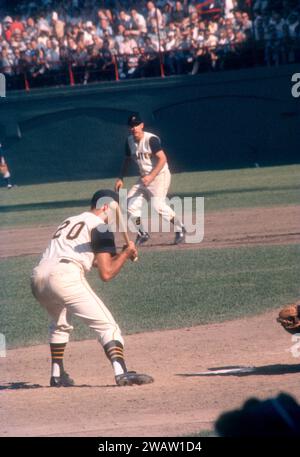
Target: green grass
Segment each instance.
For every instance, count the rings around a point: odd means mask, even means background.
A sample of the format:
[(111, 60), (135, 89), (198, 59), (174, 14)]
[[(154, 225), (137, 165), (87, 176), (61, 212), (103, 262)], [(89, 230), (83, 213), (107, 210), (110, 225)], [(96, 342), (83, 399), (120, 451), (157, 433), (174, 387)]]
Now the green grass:
[[(237, 249), (195, 250), (180, 251), (180, 255), (175, 251), (141, 253), (139, 265), (129, 263), (111, 283), (102, 283), (97, 277), (96, 270), (89, 275), (89, 282), (110, 309), (125, 334), (160, 329), (186, 327), (211, 322), (218, 322), (260, 313), (266, 310), (279, 307), (284, 303), (294, 299), (299, 295), (300, 249), (294, 246), (246, 247)], [(9, 347), (32, 344), (47, 341), (47, 315), (32, 298), (29, 283), (30, 272), (38, 258), (31, 256), (6, 259), (0, 263), (0, 276), (2, 287), (0, 291), (0, 332), (5, 335)], [(80, 339), (93, 337), (93, 332), (77, 321), (73, 338)]]
[[(172, 179), (171, 193), (180, 197), (191, 196), (205, 196), (205, 211), (222, 210), (228, 208), (235, 208), (280, 205), (300, 204), (300, 165), (288, 166), (205, 172), (198, 172), (175, 174)], [(114, 184), (113, 178), (103, 180), (78, 181), (24, 186), (7, 191), (4, 187), (0, 189), (0, 199), (1, 227), (8, 227), (28, 225), (34, 225), (57, 224), (70, 214), (75, 214), (86, 208), (94, 191), (100, 188), (112, 188)], [(128, 178), (125, 185), (129, 188), (136, 178)]]

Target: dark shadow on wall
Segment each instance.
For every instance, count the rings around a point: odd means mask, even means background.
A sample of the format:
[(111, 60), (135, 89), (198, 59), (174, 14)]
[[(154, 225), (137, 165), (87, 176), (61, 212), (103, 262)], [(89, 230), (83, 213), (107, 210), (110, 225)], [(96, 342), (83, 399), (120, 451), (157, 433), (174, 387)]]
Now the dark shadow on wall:
[[(249, 95), (225, 95), (221, 93), (221, 95), (197, 97), (193, 99), (171, 103), (153, 111), (154, 119), (168, 142), (168, 148), (174, 156), (177, 169), (188, 171), (195, 169), (218, 169), (252, 167), (256, 164), (269, 166), (277, 164), (298, 163), (300, 160), (296, 145), (300, 143), (300, 135), (298, 127), (300, 111), (295, 109), (290, 116), (291, 110), (289, 102), (278, 98)], [(218, 91), (225, 91), (221, 87)]]
[(34, 184), (52, 182), (97, 179), (110, 177), (118, 175), (125, 149), (125, 141), (128, 131), (126, 123), (130, 112), (132, 111), (87, 108), (81, 108), (44, 114), (19, 123), (21, 135), (21, 140), (11, 140), (7, 148), (8, 162), (15, 180), (19, 184)]
[[(224, 75), (216, 74), (202, 77), (146, 83), (142, 81), (131, 87), (116, 85), (106, 90), (100, 87), (91, 91), (56, 91), (53, 97), (50, 92), (41, 93), (37, 98), (33, 95), (23, 100), (12, 99), (8, 105), (10, 117), (3, 111), (0, 124), (6, 122), (7, 131), (16, 130), (15, 135), (7, 139), (9, 165), (17, 183), (24, 184), (95, 179), (117, 177), (124, 154), (125, 141), (128, 132), (126, 122), (133, 107), (143, 115), (146, 121), (145, 128), (161, 136), (163, 149), (168, 154), (171, 172), (249, 168), (257, 165), (264, 166), (299, 163), (300, 157), (298, 152), (300, 141), (299, 119), (300, 111), (289, 92), (290, 76), (277, 74), (276, 70), (248, 71)], [(129, 172), (136, 175), (136, 169)]]

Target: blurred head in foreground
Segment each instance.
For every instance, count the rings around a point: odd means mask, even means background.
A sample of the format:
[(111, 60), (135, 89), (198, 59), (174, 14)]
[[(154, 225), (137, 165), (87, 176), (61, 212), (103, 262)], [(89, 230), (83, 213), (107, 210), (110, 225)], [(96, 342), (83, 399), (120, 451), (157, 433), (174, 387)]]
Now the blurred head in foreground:
[(282, 393), (276, 397), (261, 401), (255, 398), (251, 398), (246, 401), (241, 409), (228, 412), (221, 414), (215, 424), (215, 428), (219, 436), (226, 437), (251, 437), (277, 437), (281, 436), (296, 437), (300, 437), (300, 407), (294, 399), (288, 394)]

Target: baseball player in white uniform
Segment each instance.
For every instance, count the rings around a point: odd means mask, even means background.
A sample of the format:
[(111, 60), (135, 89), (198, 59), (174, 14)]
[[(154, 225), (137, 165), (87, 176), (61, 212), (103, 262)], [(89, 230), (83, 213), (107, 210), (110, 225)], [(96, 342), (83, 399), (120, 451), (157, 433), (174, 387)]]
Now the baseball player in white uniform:
[(174, 243), (178, 244), (184, 241), (186, 229), (171, 207), (167, 205), (166, 198), (171, 181), (171, 177), (166, 156), (161, 146), (161, 142), (159, 137), (149, 132), (144, 131), (144, 123), (138, 114), (134, 114), (129, 117), (128, 122), (130, 133), (126, 141), (125, 156), (122, 166), (120, 175), (117, 179), (115, 185), (115, 190), (118, 192), (123, 186), (123, 180), (130, 161), (132, 160), (138, 165), (140, 176), (139, 180), (130, 190), (128, 194), (128, 212), (135, 220), (138, 231), (137, 237), (135, 242), (137, 246), (149, 240), (150, 236), (143, 228), (141, 221), (141, 212), (144, 198), (150, 199), (152, 196), (152, 203), (156, 211), (166, 220), (174, 224), (175, 230), (175, 238)]
[(2, 175), (5, 181), (7, 188), (10, 189), (13, 187), (11, 180), (11, 175), (4, 156), (2, 152), (2, 145), (0, 142), (0, 172)]
[(113, 317), (102, 301), (91, 288), (85, 278), (85, 273), (91, 270), (92, 266), (97, 267), (100, 276), (103, 281), (108, 281), (115, 277), (128, 259), (133, 260), (137, 255), (137, 251), (133, 241), (117, 255), (114, 235), (108, 228), (107, 222), (110, 209), (109, 202), (118, 201), (118, 196), (115, 192), (108, 190), (98, 190), (92, 198), (90, 210), (76, 216), (70, 217), (59, 226), (53, 236), (39, 263), (32, 272), (31, 281), (33, 295), (47, 311), (52, 319), (52, 323), (50, 327), (50, 347), (52, 360), (50, 387), (73, 386), (74, 382), (64, 370), (63, 361), (64, 351), (69, 339), (70, 333), (73, 329), (70, 323), (70, 316), (75, 315), (82, 319), (87, 325), (97, 333), (99, 341), (112, 365), (114, 372), (116, 384), (121, 386), (154, 382), (152, 377), (127, 370), (124, 357), (124, 343), (120, 329)]

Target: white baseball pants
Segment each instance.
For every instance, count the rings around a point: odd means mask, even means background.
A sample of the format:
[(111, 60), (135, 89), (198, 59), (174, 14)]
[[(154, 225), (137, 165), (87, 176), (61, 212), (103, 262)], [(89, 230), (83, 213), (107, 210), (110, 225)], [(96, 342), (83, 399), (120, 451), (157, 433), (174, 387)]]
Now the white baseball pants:
[(77, 316), (81, 319), (92, 329), (97, 333), (100, 342), (103, 346), (112, 340), (117, 340), (124, 344), (119, 327), (111, 314), (102, 301), (91, 288), (85, 278), (84, 271), (80, 265), (72, 262), (68, 263), (61, 263), (57, 260), (56, 262), (50, 261), (43, 262), (34, 269), (31, 279), (31, 283), (32, 291), (35, 297), (46, 310), (52, 319), (52, 323), (50, 327), (50, 343), (67, 343), (73, 328), (70, 324), (70, 316), (73, 315)]
[(171, 175), (168, 169), (158, 174), (148, 187), (145, 187), (140, 180), (132, 187), (128, 193), (128, 213), (134, 217), (141, 217), (143, 204), (145, 199), (149, 200), (150, 198), (155, 197), (151, 200), (154, 208), (165, 220), (169, 221), (175, 217), (175, 213), (171, 207), (167, 205), (165, 200), (171, 183)]

